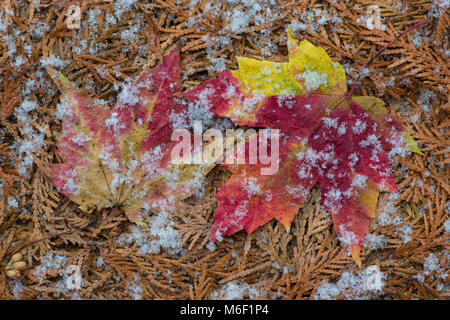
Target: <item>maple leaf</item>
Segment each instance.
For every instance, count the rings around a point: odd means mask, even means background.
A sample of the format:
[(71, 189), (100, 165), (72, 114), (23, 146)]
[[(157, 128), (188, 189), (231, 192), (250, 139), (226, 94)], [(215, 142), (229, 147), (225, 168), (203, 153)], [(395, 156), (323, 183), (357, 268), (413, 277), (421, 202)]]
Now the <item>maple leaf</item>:
[(145, 72), (134, 82), (126, 84), (115, 105), (110, 109), (105, 103), (82, 95), (76, 89), (63, 75), (59, 76), (65, 91), (57, 110), (62, 121), (63, 130), (58, 142), (58, 151), (64, 163), (50, 165), (49, 169), (53, 182), (63, 194), (79, 205), (80, 209), (89, 212), (98, 209), (115, 206), (120, 206), (132, 222), (140, 222), (139, 211), (164, 206), (176, 206), (177, 201), (192, 195), (200, 178), (216, 165), (213, 158), (198, 165), (177, 165), (171, 162), (171, 152), (177, 142), (170, 139), (179, 119), (185, 119), (186, 111), (179, 98), (181, 73), (178, 50), (173, 50), (157, 68)]
[[(340, 64), (332, 61), (325, 51), (304, 40), (299, 43), (288, 33), (289, 62), (278, 63), (238, 57), (239, 70), (220, 72), (218, 78), (210, 80), (187, 94), (188, 101), (195, 102), (202, 96), (210, 100), (210, 111), (217, 115), (230, 118), (234, 123), (243, 126), (280, 129), (279, 156), (279, 171), (273, 175), (263, 175), (259, 172), (263, 164), (223, 164), (233, 175), (215, 196), (220, 202), (214, 217), (215, 221), (211, 235), (214, 241), (244, 229), (250, 234), (257, 228), (276, 218), (288, 229), (314, 184), (319, 183), (321, 188), (321, 200), (324, 207), (331, 214), (334, 227), (341, 240), (350, 250), (353, 258), (360, 265), (359, 252), (369, 228), (370, 219), (374, 218), (379, 191), (397, 192), (386, 151), (390, 150), (391, 154), (402, 153), (406, 150), (420, 153), (415, 143), (395, 116), (389, 114), (381, 100), (373, 97), (354, 97), (347, 95), (345, 72)], [(247, 150), (254, 136), (247, 143), (238, 147)]]

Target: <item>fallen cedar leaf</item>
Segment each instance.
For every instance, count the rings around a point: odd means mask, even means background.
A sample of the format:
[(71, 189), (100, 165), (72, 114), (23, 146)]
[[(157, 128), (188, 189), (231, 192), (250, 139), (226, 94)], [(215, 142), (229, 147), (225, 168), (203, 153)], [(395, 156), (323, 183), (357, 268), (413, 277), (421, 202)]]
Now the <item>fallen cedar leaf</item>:
[(199, 180), (215, 166), (215, 159), (211, 158), (201, 164), (172, 164), (171, 159), (171, 151), (178, 142), (170, 140), (177, 119), (183, 119), (187, 111), (176, 96), (180, 91), (180, 80), (179, 53), (174, 49), (159, 66), (142, 74), (135, 82), (125, 86), (116, 103), (111, 109), (103, 103), (80, 94), (72, 84), (61, 74), (60, 79), (65, 91), (58, 109), (59, 116), (62, 120), (63, 131), (58, 143), (58, 151), (64, 163), (51, 165), (49, 169), (53, 181), (62, 193), (79, 205), (80, 209), (89, 212), (93, 210), (115, 206), (120, 206), (132, 222), (140, 222), (140, 210), (158, 209), (162, 206), (176, 207), (177, 201), (192, 195), (197, 189)]
[[(217, 79), (210, 80), (187, 94), (187, 99), (195, 103), (200, 96), (209, 101), (210, 111), (217, 115), (230, 118), (234, 123), (243, 126), (280, 129), (279, 156), (279, 169), (276, 174), (263, 176), (260, 172), (261, 164), (223, 164), (233, 175), (215, 196), (220, 201), (215, 216), (212, 238), (216, 240), (244, 229), (250, 234), (257, 228), (275, 218), (288, 228), (311, 189), (318, 181), (321, 187), (321, 201), (326, 210), (331, 213), (334, 227), (344, 245), (350, 249), (353, 259), (360, 265), (360, 249), (369, 230), (370, 219), (374, 218), (379, 191), (397, 192), (386, 151), (391, 149), (391, 155), (413, 151), (421, 154), (416, 144), (399, 121), (385, 109), (381, 100), (373, 97), (346, 97), (347, 90), (344, 70), (340, 64), (332, 61), (322, 48), (318, 48), (307, 41), (298, 42), (288, 33), (289, 63), (278, 63), (238, 57), (239, 70), (220, 73)], [(251, 141), (244, 144), (247, 159)]]

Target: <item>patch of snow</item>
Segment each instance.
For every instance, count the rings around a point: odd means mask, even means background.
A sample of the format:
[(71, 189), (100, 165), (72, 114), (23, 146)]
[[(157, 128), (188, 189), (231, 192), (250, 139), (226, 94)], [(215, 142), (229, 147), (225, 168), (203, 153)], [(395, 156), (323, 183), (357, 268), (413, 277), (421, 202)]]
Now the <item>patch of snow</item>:
[(387, 243), (385, 237), (382, 235), (378, 235), (370, 233), (366, 235), (364, 242), (364, 247), (365, 247), (371, 250), (376, 250), (381, 249), (385, 247)]
[(42, 264), (37, 267), (33, 273), (34, 276), (38, 278), (39, 282), (42, 283), (47, 273), (53, 270), (60, 270), (60, 274), (63, 274), (63, 270), (65, 265), (66, 265), (67, 257), (65, 256), (60, 255), (51, 253), (47, 253), (43, 258), (43, 260)]
[(246, 283), (230, 282), (226, 284), (219, 287), (221, 288), (211, 294), (212, 299), (231, 300), (242, 300), (246, 296), (251, 299), (255, 299), (257, 296), (261, 295), (261, 292), (250, 285)]
[(397, 231), (400, 232), (400, 236), (403, 242), (403, 243), (407, 243), (411, 241), (411, 236), (413, 233), (412, 227), (410, 223), (407, 223), (397, 228)]
[(378, 216), (375, 221), (375, 225), (386, 226), (391, 224), (395, 225), (399, 225), (401, 223), (402, 219), (399, 217), (394, 217), (394, 215), (397, 211), (397, 206), (396, 208), (395, 201), (399, 198), (400, 194), (398, 193), (391, 193), (383, 207), (383, 209)]
[(344, 246), (348, 248), (355, 246), (357, 243), (358, 245), (358, 240), (355, 234), (351, 231), (344, 225), (340, 225), (340, 229), (339, 236), (338, 235), (339, 240), (342, 244)]
[(333, 300), (342, 295), (346, 299), (372, 299), (377, 297), (383, 293), (384, 281), (385, 275), (377, 269), (374, 269), (373, 266), (370, 266), (364, 270), (360, 270), (355, 274), (348, 271), (343, 272), (339, 280), (335, 283), (328, 283), (324, 281), (317, 287), (317, 291), (314, 297), (317, 300)]
[(450, 219), (447, 219), (444, 223), (444, 231), (446, 234), (450, 233)]
[(304, 82), (304, 86), (307, 91), (313, 91), (319, 89), (320, 86), (324, 86), (324, 87), (328, 86), (328, 75), (319, 71), (312, 71), (308, 69), (303, 72), (303, 73), (298, 75), (299, 80), (303, 80)]
[(139, 276), (135, 274), (134, 279), (134, 283), (133, 283), (128, 282), (126, 291), (130, 294), (133, 300), (141, 300), (143, 291), (142, 287), (139, 282), (140, 280)]
[(126, 12), (131, 10), (133, 5), (138, 1), (136, 0), (114, 0), (114, 6), (115, 14), (116, 18), (120, 20), (122, 16), (122, 14)]
[(51, 56), (44, 58), (42, 58), (39, 60), (42, 65), (42, 66), (46, 67), (47, 66), (51, 66), (57, 69), (63, 69), (70, 63), (69, 61), (65, 61), (58, 57), (54, 55), (51, 55)]
[(21, 296), (24, 288), (22, 282), (20, 280), (16, 280), (14, 285), (13, 292), (15, 298), (17, 299), (21, 299)]

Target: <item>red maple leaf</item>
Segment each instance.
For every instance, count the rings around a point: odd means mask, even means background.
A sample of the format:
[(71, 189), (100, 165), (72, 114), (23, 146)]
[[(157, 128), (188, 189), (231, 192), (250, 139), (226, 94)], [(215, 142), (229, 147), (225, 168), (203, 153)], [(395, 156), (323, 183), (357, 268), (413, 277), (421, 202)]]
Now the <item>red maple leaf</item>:
[(106, 104), (83, 95), (65, 78), (60, 74), (61, 81), (64, 87), (64, 93), (57, 112), (62, 120), (63, 130), (58, 142), (58, 151), (64, 163), (50, 165), (49, 171), (53, 181), (62, 193), (78, 204), (81, 209), (88, 212), (107, 207), (120, 206), (132, 222), (140, 222), (139, 212), (153, 209), (169, 209), (177, 205), (177, 200), (184, 199), (196, 191), (197, 179), (208, 172), (216, 164), (212, 161), (198, 165), (176, 165), (171, 162), (171, 153), (177, 142), (171, 139), (172, 134), (177, 125), (178, 121), (186, 118), (186, 107), (180, 103), (180, 79), (181, 73), (178, 50), (173, 50), (157, 68), (145, 72), (136, 80), (126, 85), (119, 96), (116, 104), (110, 109)]
[(254, 136), (238, 148), (245, 148), (247, 164), (222, 164), (233, 174), (216, 195), (219, 205), (214, 217), (215, 221), (211, 235), (214, 241), (244, 229), (249, 233), (275, 218), (288, 228), (314, 185), (318, 182), (321, 188), (321, 201), (325, 209), (331, 213), (334, 227), (344, 245), (349, 248), (355, 261), (360, 265), (359, 252), (369, 228), (370, 219), (374, 218), (379, 191), (397, 192), (388, 157), (387, 151), (391, 150), (393, 154), (407, 150), (420, 152), (398, 119), (388, 113), (381, 100), (371, 97), (352, 97), (346, 90), (345, 74), (341, 66), (330, 59), (323, 50), (305, 41), (299, 44), (288, 36), (289, 63), (275, 63), (244, 58), (238, 59), (240, 70), (223, 72), (187, 94), (190, 103), (197, 103), (200, 96), (209, 101), (210, 111), (219, 116), (229, 118), (238, 125), (252, 127), (279, 129), (279, 171), (272, 175), (262, 175), (260, 169), (266, 165), (261, 163), (249, 164), (249, 147), (258, 137)]

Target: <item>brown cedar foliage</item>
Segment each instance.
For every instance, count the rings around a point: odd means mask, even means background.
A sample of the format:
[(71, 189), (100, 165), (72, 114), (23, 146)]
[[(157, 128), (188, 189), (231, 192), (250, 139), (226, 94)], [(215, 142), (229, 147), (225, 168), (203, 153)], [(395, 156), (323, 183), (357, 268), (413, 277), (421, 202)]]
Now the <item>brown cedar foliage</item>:
[[(60, 93), (52, 80), (53, 70), (49, 67), (43, 81), (53, 90), (33, 89), (27, 99), (39, 102), (38, 123), (32, 120), (31, 126), (43, 129), (47, 124), (45, 149), (39, 150), (28, 178), (20, 178), (9, 150), (13, 142), (21, 140), (23, 124), (14, 117), (14, 108), (22, 103), (19, 93), (28, 78), (38, 81), (36, 74), (39, 59), (55, 54), (71, 63), (62, 71), (90, 95), (114, 101), (116, 94), (113, 86), (154, 66), (173, 48), (180, 44), (182, 49), (183, 87), (190, 88), (215, 75), (207, 71), (210, 64), (205, 51), (212, 44), (204, 42), (204, 35), (225, 34), (226, 22), (205, 9), (207, 1), (201, 0), (189, 11), (189, 1), (177, 6), (173, 0), (159, 0), (152, 4), (139, 3), (112, 27), (105, 28), (105, 12), (112, 12), (112, 1), (40, 1), (39, 11), (35, 10), (33, 1), (2, 1), (1, 13), (9, 23), (26, 34), (26, 44), (31, 45), (33, 57), (16, 70), (11, 70), (7, 44), (0, 45), (0, 133), (0, 176), (3, 197), (0, 203), (0, 299), (71, 298), (73, 292), (59, 293), (60, 269), (49, 272), (41, 284), (33, 273), (48, 253), (67, 256), (67, 263), (80, 266), (84, 285), (76, 294), (83, 299), (128, 299), (133, 296), (129, 286), (138, 282), (144, 299), (208, 299), (220, 286), (233, 281), (250, 283), (261, 292), (260, 298), (312, 299), (322, 281), (335, 282), (344, 271), (356, 272), (357, 268), (339, 244), (328, 215), (321, 209), (316, 188), (287, 233), (278, 223), (269, 223), (251, 236), (241, 233), (218, 244), (215, 252), (206, 249), (216, 203), (213, 195), (229, 176), (225, 170), (217, 168), (209, 174), (206, 194), (202, 200), (188, 199), (175, 225), (187, 254), (176, 258), (165, 251), (155, 255), (138, 255), (136, 244), (123, 249), (113, 239), (130, 230), (130, 224), (120, 210), (114, 209), (86, 214), (57, 192), (45, 174), (45, 163), (59, 161), (55, 151), (55, 133), (61, 129), (54, 114)], [(400, 191), (395, 214), (412, 226), (411, 240), (404, 244), (395, 225), (377, 226), (371, 233), (385, 236), (387, 245), (378, 251), (362, 250), (364, 266), (377, 264), (388, 277), (381, 299), (447, 299), (449, 292), (438, 288), (438, 281), (433, 273), (425, 276), (423, 282), (417, 280), (417, 275), (423, 275), (423, 264), (431, 252), (437, 257), (441, 267), (448, 268), (448, 235), (444, 231), (444, 222), (449, 218), (445, 208), (449, 195), (447, 151), (449, 143), (448, 100), (448, 62), (442, 51), (448, 50), (447, 32), (450, 22), (446, 11), (427, 27), (431, 33), (418, 49), (412, 43), (414, 32), (399, 40), (371, 65), (372, 73), (360, 83), (358, 94), (379, 95), (406, 124), (425, 155), (412, 155), (393, 165)], [(281, 13), (271, 24), (250, 24), (241, 34), (232, 36), (232, 45), (215, 52), (214, 58), (224, 58), (228, 69), (237, 69), (235, 56), (282, 61), (286, 55), (284, 26), (310, 8), (320, 8), (342, 19), (344, 23), (320, 25), (315, 32), (309, 27), (297, 36), (324, 48), (334, 60), (353, 67), (347, 79), (354, 79), (361, 67), (382, 47), (408, 26), (426, 19), (433, 1), (399, 1), (409, 7), (404, 13), (389, 2), (379, 3), (386, 30), (369, 30), (356, 22), (371, 1), (280, 1)], [(64, 11), (70, 4), (80, 4), (83, 10), (101, 8), (96, 31), (82, 22), (81, 38), (76, 39), (76, 31), (66, 29)], [(16, 251), (26, 255), (27, 268), (22, 274), (23, 292), (16, 298), (13, 292), (16, 282), (6, 278), (5, 266)], [(437, 93), (430, 112), (424, 113), (417, 103), (421, 87)], [(266, 58), (259, 35), (262, 29), (270, 30), (270, 38), (279, 48), (277, 53)], [(67, 47), (69, 39), (77, 47), (82, 42), (103, 44), (96, 56), (85, 50), (79, 56)], [(29, 34), (30, 23), (55, 21), (40, 39), (32, 39)], [(127, 44), (119, 35), (128, 25), (146, 23), (137, 37)], [(20, 198), (19, 208), (7, 208), (8, 195)], [(205, 14), (191, 28), (184, 25), (192, 16), (201, 13)], [(378, 210), (382, 211), (389, 195), (382, 195)], [(17, 44), (17, 53), (24, 54), (24, 42)], [(396, 84), (383, 86), (393, 74)], [(97, 265), (97, 257), (102, 257), (106, 265)], [(408, 121), (413, 114), (419, 117), (416, 123)], [(14, 17), (4, 14), (7, 9), (15, 13)], [(146, 57), (138, 49), (146, 47)], [(442, 282), (448, 287), (449, 277)], [(291, 271), (283, 274), (283, 267)]]

